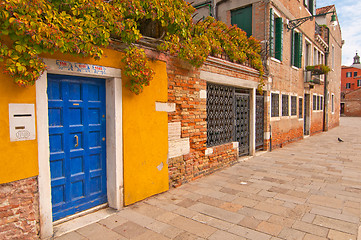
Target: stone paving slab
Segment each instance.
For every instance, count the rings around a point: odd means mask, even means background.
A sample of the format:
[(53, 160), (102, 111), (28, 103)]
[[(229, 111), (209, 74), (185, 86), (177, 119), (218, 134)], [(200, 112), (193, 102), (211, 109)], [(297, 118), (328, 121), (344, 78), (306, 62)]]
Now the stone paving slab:
[[(324, 240), (328, 239), (341, 240), (357, 240), (361, 240), (360, 224), (361, 214), (361, 118), (341, 118), (341, 126), (288, 145), (282, 148), (244, 160), (233, 166), (165, 193), (157, 195), (123, 209), (105, 219), (56, 238), (57, 240), (122, 239), (155, 240), (171, 239), (180, 240), (282, 240)], [(345, 141), (340, 143), (336, 140), (339, 136)]]

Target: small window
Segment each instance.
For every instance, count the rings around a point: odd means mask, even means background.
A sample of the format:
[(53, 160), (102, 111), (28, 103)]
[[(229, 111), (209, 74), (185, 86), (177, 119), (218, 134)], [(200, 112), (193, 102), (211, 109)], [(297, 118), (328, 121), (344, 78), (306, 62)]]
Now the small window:
[(320, 110), (323, 110), (323, 104), (324, 106), (323, 100), (323, 96), (320, 96)]
[(346, 83), (346, 89), (350, 89), (351, 87), (351, 83)]
[(313, 110), (317, 110), (317, 96), (315, 95), (313, 95)]
[(270, 53), (271, 57), (273, 57), (281, 61), (282, 61), (283, 45), (283, 19), (275, 14), (272, 8), (270, 10), (270, 41), (269, 39), (270, 47)]
[(289, 96), (287, 95), (282, 95), (282, 116), (289, 116)]
[(332, 46), (332, 69), (335, 69), (335, 48), (336, 47)]
[(346, 77), (352, 77), (352, 72), (346, 72)]
[(291, 59), (292, 66), (294, 66), (298, 68), (301, 68), (302, 66), (302, 53), (303, 43), (302, 38), (303, 40), (303, 34), (292, 30), (292, 37), (291, 54), (292, 54)]
[(312, 15), (316, 15), (316, 0), (304, 0), (304, 4), (305, 6), (309, 11)]
[(357, 71), (354, 72), (354, 77), (358, 76), (357, 75)]
[(361, 80), (357, 80), (357, 86), (360, 87), (361, 85)]
[(331, 103), (332, 107), (331, 105), (332, 112), (333, 114), (335, 109), (333, 108), (335, 107), (334, 100), (334, 94), (332, 94), (331, 97)]
[(303, 98), (299, 98), (299, 117), (300, 119), (303, 118)]
[(279, 117), (279, 94), (273, 93), (271, 95), (271, 117)]
[(320, 96), (317, 96), (317, 110), (320, 110)]
[(291, 96), (291, 116), (296, 116), (297, 114), (297, 97), (295, 96)]

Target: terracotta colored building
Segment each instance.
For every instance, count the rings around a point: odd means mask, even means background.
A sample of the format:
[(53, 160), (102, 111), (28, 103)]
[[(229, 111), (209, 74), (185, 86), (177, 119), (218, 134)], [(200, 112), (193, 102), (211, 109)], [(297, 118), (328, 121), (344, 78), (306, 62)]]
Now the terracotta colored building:
[(342, 93), (346, 93), (357, 89), (361, 87), (361, 71), (360, 56), (358, 56), (358, 53), (356, 53), (353, 64), (350, 66), (342, 66), (341, 85), (341, 91)]
[(353, 64), (349, 67), (345, 66), (342, 66), (341, 89), (341, 114), (345, 116), (356, 116), (361, 117), (361, 90), (360, 92), (361, 84), (361, 71), (360, 56), (356, 53)]

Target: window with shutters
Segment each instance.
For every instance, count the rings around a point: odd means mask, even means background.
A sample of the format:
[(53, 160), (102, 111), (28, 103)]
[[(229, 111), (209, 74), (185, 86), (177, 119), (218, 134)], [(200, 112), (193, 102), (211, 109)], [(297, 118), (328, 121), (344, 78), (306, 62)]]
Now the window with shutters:
[(302, 49), (303, 44), (302, 37), (303, 37), (302, 33), (292, 30), (292, 44), (291, 55), (292, 53), (291, 60), (292, 66), (294, 66), (298, 68), (301, 68), (302, 66)]
[(279, 117), (279, 94), (275, 93), (272, 93), (271, 96), (271, 117)]
[(297, 97), (295, 96), (291, 96), (291, 116), (296, 116), (297, 114)]
[(252, 36), (252, 5), (249, 6), (234, 10), (231, 11), (231, 24), (234, 25), (238, 25), (236, 26), (246, 32), (247, 36), (248, 37)]
[(289, 116), (289, 96), (287, 95), (282, 95), (282, 116)]
[(346, 89), (350, 89), (351, 87), (351, 83), (346, 83)]
[(357, 80), (357, 86), (360, 87), (361, 85), (361, 80)]
[(300, 119), (303, 118), (303, 98), (299, 98), (299, 117)]
[(352, 77), (352, 72), (346, 72), (346, 77)]
[(358, 76), (357, 75), (357, 71), (354, 72), (354, 77)]
[(270, 37), (269, 41), (270, 45), (270, 56), (279, 60), (282, 61), (283, 49), (283, 18), (280, 17), (275, 14), (273, 9), (271, 7), (270, 12)]
[(304, 4), (305, 6), (312, 15), (316, 15), (316, 0), (304, 0)]

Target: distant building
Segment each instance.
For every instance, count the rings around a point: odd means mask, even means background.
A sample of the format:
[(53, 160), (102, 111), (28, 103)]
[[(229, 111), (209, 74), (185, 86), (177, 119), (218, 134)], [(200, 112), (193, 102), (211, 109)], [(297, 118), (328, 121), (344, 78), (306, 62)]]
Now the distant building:
[(360, 56), (356, 53), (353, 64), (350, 66), (342, 66), (341, 89), (341, 114), (345, 116), (356, 116), (361, 117), (361, 89), (360, 91), (361, 85), (361, 69)]

